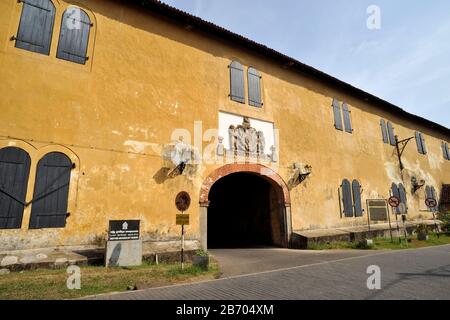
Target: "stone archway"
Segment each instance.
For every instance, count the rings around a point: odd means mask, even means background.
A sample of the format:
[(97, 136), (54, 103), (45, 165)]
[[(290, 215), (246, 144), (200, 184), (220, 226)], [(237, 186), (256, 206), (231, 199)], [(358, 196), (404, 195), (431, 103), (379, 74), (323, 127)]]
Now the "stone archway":
[(262, 178), (271, 185), (276, 194), (277, 206), (277, 214), (280, 218), (281, 230), (280, 234), (281, 240), (280, 247), (290, 247), (292, 229), (290, 203), (291, 205), (289, 189), (283, 179), (274, 171), (270, 168), (259, 164), (228, 164), (213, 171), (204, 181), (201, 187), (199, 203), (200, 203), (200, 237), (202, 248), (206, 250), (208, 247), (207, 238), (208, 240), (208, 208), (210, 204), (210, 196), (211, 190), (216, 183), (223, 178), (240, 173), (250, 174)]

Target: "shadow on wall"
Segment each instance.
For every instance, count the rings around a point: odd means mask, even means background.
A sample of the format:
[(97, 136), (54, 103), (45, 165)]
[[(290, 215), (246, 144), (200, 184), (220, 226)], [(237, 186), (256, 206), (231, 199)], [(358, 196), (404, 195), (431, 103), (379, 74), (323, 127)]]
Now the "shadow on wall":
[(109, 257), (109, 261), (108, 265), (111, 266), (117, 266), (119, 261), (120, 256), (122, 247), (121, 243), (117, 243), (117, 244), (114, 248), (110, 258)]

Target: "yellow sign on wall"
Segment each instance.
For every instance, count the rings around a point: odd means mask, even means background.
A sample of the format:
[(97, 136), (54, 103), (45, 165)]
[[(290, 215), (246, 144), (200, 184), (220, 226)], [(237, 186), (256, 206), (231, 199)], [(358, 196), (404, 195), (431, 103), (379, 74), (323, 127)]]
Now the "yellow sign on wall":
[(189, 225), (189, 214), (177, 214), (176, 217), (176, 225)]

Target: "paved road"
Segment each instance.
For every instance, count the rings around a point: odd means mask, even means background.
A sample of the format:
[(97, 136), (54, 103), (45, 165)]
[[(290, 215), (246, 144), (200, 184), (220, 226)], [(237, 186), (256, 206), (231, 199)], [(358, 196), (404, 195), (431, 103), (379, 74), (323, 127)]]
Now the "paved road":
[[(204, 300), (238, 300), (242, 299), (261, 300), (344, 299), (441, 299), (450, 300), (450, 245), (444, 246), (402, 251), (366, 252), (322, 252), (317, 255), (312, 255), (308, 252), (299, 251), (295, 253), (307, 260), (318, 261), (276, 270), (260, 272), (244, 275), (233, 276), (201, 283), (149, 289), (118, 294), (98, 296), (95, 299), (144, 299), (167, 300), (175, 299)], [(378, 265), (381, 269), (381, 290), (369, 290), (366, 285), (368, 276), (366, 272), (369, 265)], [(291, 258), (284, 258), (289, 263), (299, 258), (292, 258), (293, 253), (286, 253)], [(274, 251), (275, 255), (282, 254)], [(257, 272), (258, 267), (254, 265)]]

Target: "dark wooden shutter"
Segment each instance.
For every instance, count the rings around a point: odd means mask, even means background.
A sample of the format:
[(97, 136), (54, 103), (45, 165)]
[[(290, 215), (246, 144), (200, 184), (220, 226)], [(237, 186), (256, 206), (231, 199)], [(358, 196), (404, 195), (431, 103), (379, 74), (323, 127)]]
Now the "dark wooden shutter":
[(398, 187), (399, 194), (401, 203), (405, 203), (404, 204), (406, 208), (406, 212), (408, 210), (407, 203), (406, 189), (402, 183), (400, 183)]
[(432, 194), (430, 186), (426, 186), (425, 189), (425, 193), (426, 199), (431, 198), (432, 198)]
[(235, 61), (233, 61), (230, 66), (230, 72), (231, 92), (230, 94), (231, 100), (236, 101), (241, 103), (245, 103), (244, 77), (243, 67), (242, 66), (239, 62)]
[(69, 158), (64, 154), (57, 152), (53, 152), (44, 156), (39, 162), (37, 168), (35, 187), (32, 205), (30, 224), (30, 228), (58, 228), (65, 227), (67, 213), (70, 176), (73, 166)]
[(75, 7), (71, 7), (64, 12), (62, 21), (57, 53), (57, 58), (70, 61), (81, 64), (85, 64), (87, 59), (87, 53), (91, 23), (88, 15), (82, 10)]
[(17, 36), (15, 46), (22, 49), (43, 54), (49, 55), (55, 16), (55, 7), (51, 0), (28, 0), (22, 1), (23, 5), (21, 17)]
[(393, 146), (397, 145), (396, 144), (394, 130), (392, 125), (391, 122), (388, 121), (387, 123), (387, 127), (390, 143)]
[(257, 107), (262, 107), (261, 90), (261, 77), (259, 73), (256, 69), (252, 68), (248, 68), (248, 91), (249, 105)]
[(342, 183), (342, 195), (343, 199), (344, 213), (345, 217), (353, 217), (352, 197), (352, 194), (350, 182), (346, 179), (344, 179)]
[(382, 119), (381, 118), (380, 123), (382, 134), (383, 142), (387, 144), (388, 143), (389, 143), (387, 132), (387, 130), (386, 123), (384, 119)]
[[(397, 185), (394, 183), (393, 182), (391, 187), (392, 193), (392, 195), (396, 197), (401, 201), (400, 196), (399, 190)], [(397, 214), (399, 214), (399, 210), (397, 207), (396, 210), (395, 210)]]
[(7, 147), (0, 150), (0, 229), (16, 229), (21, 228), (25, 201), (30, 168), (30, 158), (27, 152), (21, 149), (14, 147)]
[[(434, 187), (435, 186), (431, 186), (430, 191), (431, 198), (435, 199), (437, 202), (438, 204), (438, 199), (436, 191)], [(439, 210), (439, 206), (432, 208), (431, 212), (432, 211), (437, 211)]]
[(442, 142), (441, 146), (442, 148), (443, 156), (445, 160), (450, 160), (450, 155), (448, 151), (449, 151), (448, 149), (448, 145), (444, 142)]
[(421, 146), (422, 154), (426, 155), (427, 154), (427, 150), (425, 142), (424, 135), (423, 133), (419, 133), (420, 140)]
[(361, 187), (360, 183), (356, 180), (353, 180), (352, 185), (353, 199), (354, 207), (354, 211), (355, 217), (360, 217), (364, 214), (362, 214), (361, 194)]
[(419, 132), (416, 131), (415, 134), (416, 143), (418, 151), (418, 152), (422, 154), (423, 153), (422, 150), (421, 140)]
[(447, 160), (450, 160), (450, 150), (447, 143), (445, 143), (445, 149), (447, 157)]
[(351, 120), (350, 111), (348, 105), (345, 103), (343, 103), (343, 107), (342, 105), (343, 111), (344, 121), (345, 131), (349, 133), (351, 133), (353, 132)]
[(334, 117), (334, 122), (335, 128), (342, 131), (343, 129), (342, 119), (339, 101), (337, 99), (333, 99), (332, 105)]

